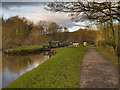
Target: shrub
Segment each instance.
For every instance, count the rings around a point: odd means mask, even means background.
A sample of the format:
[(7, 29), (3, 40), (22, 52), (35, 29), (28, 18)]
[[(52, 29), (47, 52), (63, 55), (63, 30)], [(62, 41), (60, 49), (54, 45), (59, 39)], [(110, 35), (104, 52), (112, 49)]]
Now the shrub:
[(101, 46), (104, 47), (109, 46), (113, 46), (112, 42), (106, 41), (107, 40), (102, 41), (100, 39), (97, 43), (97, 46)]

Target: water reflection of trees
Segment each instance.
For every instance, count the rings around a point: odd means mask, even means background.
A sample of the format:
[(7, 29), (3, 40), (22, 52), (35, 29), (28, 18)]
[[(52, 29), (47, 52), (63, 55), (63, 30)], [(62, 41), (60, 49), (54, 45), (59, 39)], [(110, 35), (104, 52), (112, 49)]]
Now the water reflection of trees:
[(3, 60), (2, 64), (2, 68), (3, 70), (7, 67), (9, 71), (13, 73), (18, 73), (16, 74), (20, 75), (20, 71), (23, 70), (25, 71), (28, 67), (28, 66), (32, 66), (28, 68), (31, 68), (35, 66), (35, 64), (39, 64), (43, 61), (47, 60), (49, 57), (45, 57), (42, 53), (37, 55), (23, 56), (11, 56), (3, 55), (3, 59), (1, 60)]
[(29, 61), (30, 63), (31, 61), (29, 57), (19, 56), (9, 56), (3, 55), (3, 62), (2, 63), (3, 71), (6, 66), (8, 68), (10, 72), (14, 72), (15, 73), (20, 74), (20, 70), (23, 69), (25, 69), (27, 66)]

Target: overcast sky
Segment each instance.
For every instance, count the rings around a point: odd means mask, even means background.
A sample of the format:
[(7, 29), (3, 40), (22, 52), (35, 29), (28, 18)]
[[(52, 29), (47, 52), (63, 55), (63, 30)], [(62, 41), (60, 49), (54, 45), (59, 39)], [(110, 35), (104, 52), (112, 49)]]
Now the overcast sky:
[[(59, 13), (48, 11), (44, 8), (48, 5), (45, 5), (48, 3), (38, 2), (3, 2), (2, 5), (2, 14), (5, 19), (9, 18), (10, 17), (18, 15), (18, 16), (23, 17), (23, 16), (32, 21), (35, 23), (36, 23), (41, 20), (46, 21), (51, 21), (55, 22), (63, 27), (67, 26), (66, 27), (70, 30), (68, 31), (74, 31), (80, 29), (78, 28), (83, 28), (85, 27), (80, 27), (85, 25), (86, 27), (87, 23), (85, 22), (80, 22), (76, 23), (72, 21), (71, 22), (71, 17), (67, 15), (69, 14), (65, 13), (61, 13), (61, 12)], [(79, 26), (80, 24), (81, 26)]]

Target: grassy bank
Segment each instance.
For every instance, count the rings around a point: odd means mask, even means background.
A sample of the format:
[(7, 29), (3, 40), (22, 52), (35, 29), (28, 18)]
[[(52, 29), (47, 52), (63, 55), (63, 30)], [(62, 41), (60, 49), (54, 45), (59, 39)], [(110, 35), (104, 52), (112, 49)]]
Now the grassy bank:
[(105, 58), (106, 58), (106, 59), (111, 61), (113, 65), (117, 65), (118, 63), (118, 58), (115, 54), (114, 49), (111, 47), (109, 46), (105, 48), (101, 47), (97, 47), (98, 52)]
[(44, 46), (41, 45), (23, 45), (25, 46), (21, 46), (14, 48), (9, 48), (2, 51), (6, 54), (16, 55), (17, 54), (22, 55), (28, 54), (32, 53), (30, 54), (34, 53), (38, 53), (44, 50), (41, 48)]
[(12, 50), (10, 51), (19, 50), (28, 50), (33, 49), (42, 48), (44, 46), (40, 45), (25, 45), (23, 46), (18, 46), (20, 47), (6, 49), (7, 50)]
[(59, 53), (43, 63), (37, 67), (21, 76), (16, 80), (9, 84), (6, 88), (75, 88), (79, 87), (80, 70), (80, 66), (82, 58), (85, 53), (88, 49), (88, 47), (81, 47), (79, 48), (59, 48)]

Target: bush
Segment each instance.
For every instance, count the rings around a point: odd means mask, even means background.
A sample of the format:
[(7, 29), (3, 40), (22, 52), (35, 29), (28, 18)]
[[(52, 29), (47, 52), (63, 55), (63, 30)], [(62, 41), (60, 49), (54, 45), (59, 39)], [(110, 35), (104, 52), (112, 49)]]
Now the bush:
[(109, 46), (113, 46), (113, 43), (105, 40), (104, 41), (100, 41), (100, 39), (97, 43), (97, 46), (101, 46), (104, 47)]

